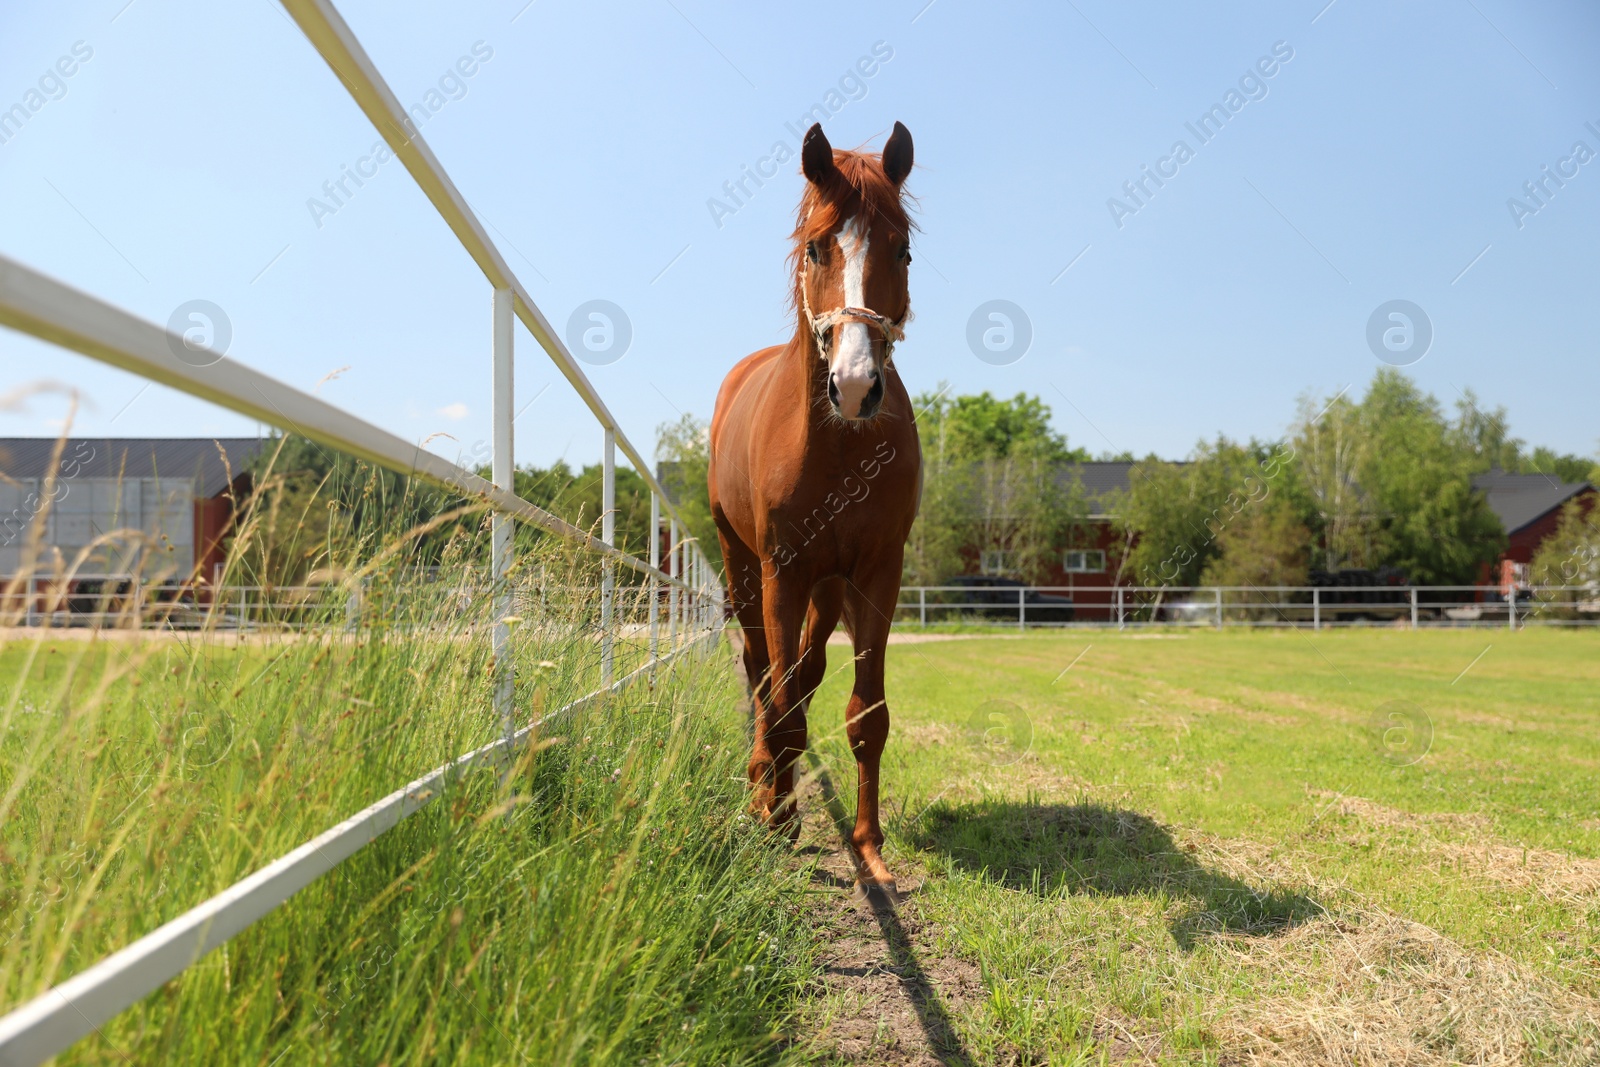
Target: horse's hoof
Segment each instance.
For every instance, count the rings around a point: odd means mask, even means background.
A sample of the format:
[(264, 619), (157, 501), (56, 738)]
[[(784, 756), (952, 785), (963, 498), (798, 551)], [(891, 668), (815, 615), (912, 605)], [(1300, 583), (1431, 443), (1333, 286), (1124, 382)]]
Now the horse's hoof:
[(776, 818), (770, 809), (755, 809), (750, 813), (760, 821), (769, 833), (786, 838), (792, 846), (798, 844), (801, 827), (801, 820), (798, 814), (791, 813), (785, 818)]
[(886, 905), (891, 906), (898, 906), (902, 899), (899, 894), (896, 881), (892, 879), (885, 881), (871, 881), (864, 879), (858, 879), (855, 884), (854, 891), (856, 898), (862, 902), (874, 907)]

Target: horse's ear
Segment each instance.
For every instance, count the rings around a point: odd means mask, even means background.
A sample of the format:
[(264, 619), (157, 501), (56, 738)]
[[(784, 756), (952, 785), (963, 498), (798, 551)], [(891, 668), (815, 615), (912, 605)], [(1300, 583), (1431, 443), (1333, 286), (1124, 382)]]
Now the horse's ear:
[(882, 165), (885, 173), (891, 182), (897, 186), (903, 182), (913, 167), (913, 147), (912, 138), (907, 128), (897, 120), (882, 152)]
[(836, 171), (831, 146), (823, 132), (820, 123), (815, 123), (807, 132), (803, 141), (802, 152), (802, 169), (805, 176), (811, 183), (820, 187), (825, 186)]

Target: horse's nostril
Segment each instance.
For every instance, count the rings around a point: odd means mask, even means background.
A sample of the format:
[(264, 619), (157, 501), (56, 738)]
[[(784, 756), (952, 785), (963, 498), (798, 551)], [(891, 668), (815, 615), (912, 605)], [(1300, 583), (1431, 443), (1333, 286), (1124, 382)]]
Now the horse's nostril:
[(834, 375), (830, 374), (828, 378), (828, 384), (827, 391), (829, 399), (836, 407), (840, 404), (841, 399), (836, 380)]

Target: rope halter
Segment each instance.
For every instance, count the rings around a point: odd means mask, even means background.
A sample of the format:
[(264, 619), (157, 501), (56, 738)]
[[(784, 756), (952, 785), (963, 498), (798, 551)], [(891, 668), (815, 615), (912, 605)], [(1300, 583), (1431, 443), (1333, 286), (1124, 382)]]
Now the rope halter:
[(858, 321), (877, 327), (884, 336), (884, 353), (882, 363), (887, 366), (892, 360), (894, 345), (904, 337), (904, 325), (909, 311), (898, 320), (891, 319), (887, 316), (867, 308), (845, 306), (816, 315), (810, 307), (806, 283), (806, 266), (802, 260), (799, 282), (802, 298), (802, 307), (821, 358), (825, 361), (828, 357), (828, 333), (834, 326), (845, 322)]

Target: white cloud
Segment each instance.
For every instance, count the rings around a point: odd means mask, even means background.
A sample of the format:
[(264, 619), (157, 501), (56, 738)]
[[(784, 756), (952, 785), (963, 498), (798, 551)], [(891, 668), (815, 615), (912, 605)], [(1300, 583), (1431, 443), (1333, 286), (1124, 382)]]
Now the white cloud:
[(466, 418), (470, 412), (463, 402), (455, 402), (437, 409), (437, 414), (452, 420), (460, 420)]

